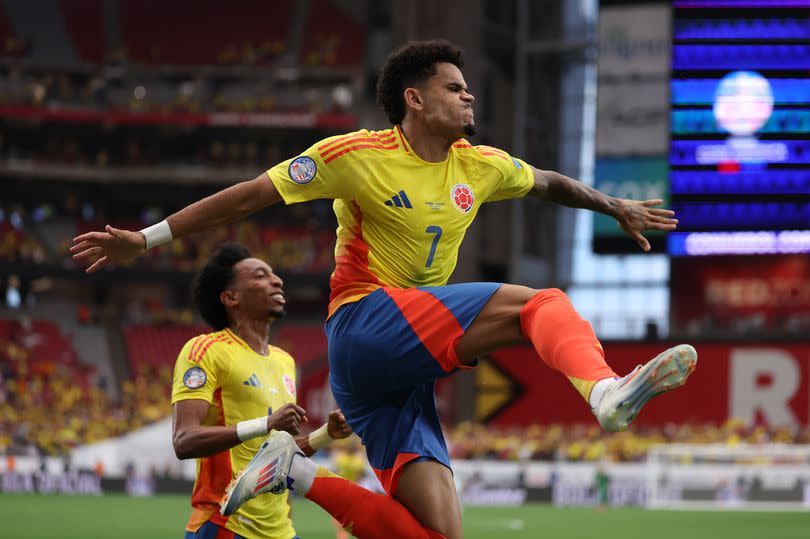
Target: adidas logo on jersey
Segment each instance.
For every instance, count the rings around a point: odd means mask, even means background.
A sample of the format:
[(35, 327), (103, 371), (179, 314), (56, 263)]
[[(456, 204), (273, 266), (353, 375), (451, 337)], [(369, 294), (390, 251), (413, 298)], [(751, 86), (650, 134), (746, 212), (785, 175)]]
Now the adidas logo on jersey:
[(259, 380), (256, 374), (254, 372), (249, 379), (243, 382), (244, 385), (261, 388), (263, 387), (262, 383)]
[(407, 196), (404, 190), (400, 190), (398, 194), (394, 195), (391, 199), (385, 201), (385, 205), (390, 207), (394, 207), (411, 209), (413, 208), (410, 201)]

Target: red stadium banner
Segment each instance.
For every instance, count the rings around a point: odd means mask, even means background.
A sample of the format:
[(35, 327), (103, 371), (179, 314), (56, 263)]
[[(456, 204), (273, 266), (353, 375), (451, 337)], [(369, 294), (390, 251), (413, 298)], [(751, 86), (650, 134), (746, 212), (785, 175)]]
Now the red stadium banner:
[[(731, 418), (738, 418), (748, 423), (774, 425), (807, 426), (810, 419), (810, 342), (805, 343), (719, 344), (697, 344), (699, 359), (697, 368), (685, 386), (650, 401), (634, 423), (638, 425), (660, 425), (668, 423), (703, 423), (720, 424)], [(536, 423), (582, 423), (594, 421), (589, 408), (580, 396), (563, 376), (547, 367), (530, 347), (515, 347), (491, 354), (489, 360), (512, 386), (511, 397), (489, 413), (489, 424), (503, 427)], [(620, 375), (628, 372), (637, 364), (645, 362), (673, 344), (605, 343), (607, 361)], [(487, 387), (486, 380), (479, 379), (478, 388)], [(487, 398), (485, 393), (479, 392), (479, 398)], [(487, 372), (479, 368), (479, 377)]]
[(737, 257), (721, 260), (716, 257), (677, 259), (672, 260), (672, 295), (678, 300), (673, 302), (673, 319), (677, 328), (683, 330), (690, 328), (701, 331), (736, 329), (742, 331), (763, 328), (775, 330), (806, 330), (805, 334), (810, 334), (810, 257), (803, 255), (773, 257)]

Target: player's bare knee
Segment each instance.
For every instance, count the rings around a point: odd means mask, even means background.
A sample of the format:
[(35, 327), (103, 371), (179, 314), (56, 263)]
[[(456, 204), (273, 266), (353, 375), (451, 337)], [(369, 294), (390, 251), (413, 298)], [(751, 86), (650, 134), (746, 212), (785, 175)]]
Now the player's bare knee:
[(520, 312), (525, 305), (542, 290), (534, 289), (529, 287), (517, 285), (505, 284), (499, 290), (497, 294), (497, 300), (502, 318), (512, 323), (519, 324)]

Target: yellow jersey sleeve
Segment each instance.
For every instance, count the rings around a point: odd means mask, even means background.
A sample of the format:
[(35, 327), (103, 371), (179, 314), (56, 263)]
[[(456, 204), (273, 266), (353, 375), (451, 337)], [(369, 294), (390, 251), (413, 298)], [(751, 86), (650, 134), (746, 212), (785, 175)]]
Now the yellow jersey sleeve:
[(212, 403), (215, 391), (219, 386), (218, 378), (223, 374), (218, 372), (221, 367), (217, 357), (217, 348), (213, 346), (219, 339), (216, 333), (212, 334), (201, 335), (188, 341), (181, 351), (176, 361), (174, 372), (171, 403), (191, 399), (200, 399)]
[(487, 146), (475, 146), (479, 154), (491, 165), (490, 170), (499, 177), (495, 178), (496, 189), (487, 197), (486, 202), (491, 202), (524, 196), (530, 191), (534, 184), (534, 175), (530, 166), (522, 160), (518, 159), (499, 149)]
[(298, 156), (280, 163), (267, 171), (267, 175), (281, 195), (286, 205), (318, 199), (353, 199), (357, 180), (351, 175), (340, 174), (350, 161), (343, 160), (332, 162), (338, 157), (348, 152), (377, 145), (376, 140), (368, 131), (363, 130), (345, 135), (327, 138), (315, 144)]

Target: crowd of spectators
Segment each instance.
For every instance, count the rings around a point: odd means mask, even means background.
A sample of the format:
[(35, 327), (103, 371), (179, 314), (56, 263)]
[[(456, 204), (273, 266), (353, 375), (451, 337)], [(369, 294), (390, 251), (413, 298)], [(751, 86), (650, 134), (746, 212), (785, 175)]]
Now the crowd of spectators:
[(19, 208), (13, 208), (7, 212), (0, 208), (0, 260), (15, 263), (43, 263), (47, 258), (47, 252), (38, 238), (23, 226), (22, 215), (23, 211)]
[[(140, 257), (128, 266), (148, 270), (167, 270), (189, 272), (194, 272), (203, 266), (216, 246), (225, 241), (236, 241), (246, 246), (254, 256), (266, 261), (282, 276), (286, 273), (307, 274), (328, 274), (334, 266), (333, 260), (335, 239), (333, 230), (311, 229), (305, 226), (297, 227), (289, 226), (277, 227), (246, 221), (237, 224), (217, 228), (203, 235), (189, 236), (173, 242), (168, 248), (150, 251), (146, 257)], [(82, 226), (81, 230), (103, 230), (103, 223), (97, 223), (92, 226)], [(132, 228), (138, 229), (142, 226), (137, 226)]]
[(13, 105), (51, 110), (106, 111), (141, 113), (208, 113), (227, 112), (250, 113), (293, 112), (320, 114), (344, 114), (351, 110), (354, 92), (350, 83), (343, 79), (318, 84), (310, 80), (305, 87), (267, 77), (262, 79), (229, 78), (200, 75), (186, 76), (135, 75), (122, 68), (102, 68), (93, 72), (39, 73), (13, 65), (0, 72), (0, 105)]
[[(93, 376), (95, 370), (80, 363), (72, 346), (59, 332), (54, 324), (20, 317), (20, 320), (5, 320), (0, 325), (0, 454), (33, 455), (63, 455), (73, 447), (119, 436), (169, 416), (172, 372), (170, 365), (134, 364), (132, 376), (121, 384), (119, 398), (114, 400), (104, 386), (106, 381)], [(655, 427), (631, 426), (626, 432), (606, 433), (596, 423), (567, 425), (531, 425), (527, 427), (500, 428), (465, 421), (447, 429), (448, 444), (453, 459), (491, 459), (508, 461), (637, 462), (644, 460), (651, 446), (664, 443), (723, 444), (732, 447), (739, 444), (810, 444), (810, 429), (748, 425), (736, 420), (729, 420), (724, 425), (676, 424)]]
[[(45, 370), (41, 365), (33, 367), (29, 352), (18, 344), (4, 340), (0, 345), (0, 361), (3, 377), (0, 387), (0, 454), (27, 454), (60, 455), (77, 446), (121, 435), (169, 416), (171, 368), (142, 366), (133, 378), (122, 383), (120, 401), (113, 401), (103, 389), (81, 380), (81, 375), (63, 362), (54, 362)], [(617, 462), (643, 462), (651, 445), (666, 443), (723, 444), (810, 443), (810, 429), (795, 430), (784, 427), (747, 426), (737, 421), (729, 421), (722, 426), (688, 424), (632, 428), (620, 433), (606, 433), (595, 424), (561, 425), (533, 425), (523, 428), (500, 429), (467, 421), (447, 430), (451, 457), (455, 459), (490, 459), (510, 461), (531, 461), (601, 462), (606, 459)]]
[(597, 462), (606, 459), (617, 462), (637, 462), (645, 460), (649, 448), (654, 445), (667, 443), (724, 444), (731, 446), (743, 443), (750, 444), (783, 443), (810, 444), (810, 428), (796, 430), (785, 427), (750, 426), (736, 420), (729, 420), (724, 425), (672, 424), (661, 427), (640, 427), (632, 426), (626, 431), (618, 433), (608, 433), (595, 424), (559, 425), (534, 425), (524, 428), (502, 429), (468, 422), (462, 423), (448, 430), (448, 441), (451, 457), (457, 459), (490, 459), (520, 461), (535, 460), (544, 461)]
[[(214, 229), (208, 233), (189, 236), (176, 241), (164, 249), (157, 249), (131, 263), (130, 267), (148, 270), (195, 272), (203, 265), (215, 247), (223, 241), (236, 241), (248, 247), (255, 256), (267, 261), (281, 274), (328, 274), (334, 266), (335, 224), (328, 204), (293, 205), (276, 213), (285, 214), (272, 221), (247, 220), (239, 223)], [(46, 204), (29, 210), (17, 205), (6, 208), (0, 207), (0, 262), (41, 264), (45, 263), (58, 264), (70, 268), (78, 267), (68, 253), (74, 235), (93, 230), (102, 230), (106, 224), (136, 230), (166, 217), (161, 208), (152, 208), (138, 218), (123, 220), (113, 218), (108, 221), (106, 216), (86, 207), (70, 210)], [(49, 237), (53, 248), (47, 249), (35, 232), (41, 224), (60, 220), (67, 226), (52, 228), (59, 237)]]
[[(270, 136), (265, 132), (211, 130), (188, 133), (179, 129), (166, 131), (154, 127), (101, 133), (94, 128), (63, 128), (58, 126), (44, 135), (17, 131), (0, 134), (0, 162), (17, 168), (55, 166), (75, 171), (91, 167), (110, 176), (117, 171), (129, 172), (171, 167), (175, 176), (187, 177), (204, 172), (219, 176), (225, 181), (248, 178), (232, 178), (233, 169), (254, 175), (305, 150), (312, 142), (328, 135), (323, 132), (311, 133), (307, 136)], [(49, 174), (51, 169), (44, 169), (43, 176)]]
[[(101, 388), (93, 384), (79, 383), (76, 373), (63, 363), (56, 363), (50, 372), (31, 372), (27, 364), (29, 360), (23, 350), (11, 348), (8, 343), (0, 343), (0, 363), (15, 362), (14, 369), (5, 369), (5, 378), (0, 385), (0, 454), (39, 456), (63, 456), (74, 447), (118, 436), (167, 417), (170, 412), (168, 396), (171, 392), (171, 369), (166, 367), (152, 371), (145, 369), (122, 384), (120, 401), (115, 401)], [(9, 359), (9, 353), (17, 356)]]

